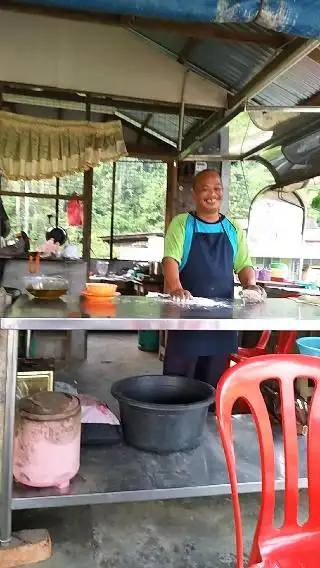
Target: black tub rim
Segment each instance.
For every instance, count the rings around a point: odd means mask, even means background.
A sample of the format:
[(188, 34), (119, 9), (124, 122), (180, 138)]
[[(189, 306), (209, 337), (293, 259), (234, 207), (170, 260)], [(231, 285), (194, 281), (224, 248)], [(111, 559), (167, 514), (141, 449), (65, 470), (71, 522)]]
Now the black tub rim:
[(181, 379), (189, 383), (194, 383), (202, 387), (206, 387), (208, 391), (208, 395), (203, 400), (184, 404), (166, 404), (148, 403), (136, 400), (126, 396), (119, 392), (118, 391), (120, 387), (134, 379), (138, 379), (141, 377), (155, 378), (159, 379), (159, 375), (138, 375), (129, 377), (116, 381), (111, 388), (111, 394), (119, 403), (123, 403), (140, 409), (153, 411), (174, 412), (174, 413), (183, 412), (187, 410), (204, 408), (205, 406), (209, 407), (214, 401), (214, 395), (215, 391), (213, 387), (203, 381), (172, 375), (164, 375), (164, 377)]

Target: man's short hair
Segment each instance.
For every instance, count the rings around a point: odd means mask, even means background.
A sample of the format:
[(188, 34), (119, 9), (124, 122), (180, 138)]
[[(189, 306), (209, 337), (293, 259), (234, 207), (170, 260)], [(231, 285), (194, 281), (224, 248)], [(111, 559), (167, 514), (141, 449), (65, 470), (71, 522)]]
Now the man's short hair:
[(203, 170), (202, 170), (195, 175), (193, 179), (193, 188), (194, 190), (198, 179), (204, 175), (204, 174), (211, 173), (215, 173), (220, 179), (220, 175), (218, 171), (213, 168), (207, 168)]

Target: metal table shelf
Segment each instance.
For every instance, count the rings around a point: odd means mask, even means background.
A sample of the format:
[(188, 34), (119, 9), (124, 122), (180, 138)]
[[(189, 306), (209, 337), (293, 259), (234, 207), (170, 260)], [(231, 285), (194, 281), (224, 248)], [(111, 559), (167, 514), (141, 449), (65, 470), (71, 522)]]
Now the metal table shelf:
[[(140, 451), (124, 444), (110, 447), (88, 448), (82, 450), (80, 473), (72, 482), (66, 493), (52, 488), (39, 490), (15, 485), (13, 493), (12, 509), (22, 509), (44, 507), (54, 507), (135, 501), (226, 495), (230, 494), (230, 486), (222, 447), (214, 418), (210, 416), (202, 445), (193, 451), (176, 453), (167, 455), (158, 455)], [(239, 491), (245, 493), (261, 491), (260, 460), (255, 427), (250, 416), (236, 416), (234, 420), (234, 431), (238, 473)], [(276, 483), (278, 489), (282, 489), (284, 482), (284, 465), (282, 441), (280, 430), (276, 427), (274, 431), (276, 464)], [(300, 474), (300, 487), (307, 487), (305, 459), (306, 439), (299, 436)]]
[[(264, 305), (244, 306), (241, 301), (229, 302), (225, 307), (203, 308), (162, 303), (158, 300), (144, 297), (121, 297), (104, 305), (94, 306), (71, 297), (55, 302), (32, 301), (24, 297), (19, 299), (0, 321), (0, 443), (0, 544), (9, 543), (11, 536), (11, 515), (13, 509), (87, 504), (228, 494), (230, 490), (222, 449), (213, 419), (209, 422), (203, 445), (193, 452), (161, 456), (140, 452), (124, 445), (106, 448), (86, 449), (82, 453), (80, 474), (72, 483), (68, 491), (62, 494), (53, 489), (39, 490), (12, 486), (12, 466), (18, 339), (18, 330), (137, 330), (142, 329), (175, 330), (320, 330), (320, 312), (318, 307), (295, 303), (290, 300), (268, 299)], [(236, 449), (238, 457), (239, 489), (243, 492), (259, 491), (261, 486), (259, 460), (253, 424), (247, 417), (235, 418)], [(277, 475), (277, 487), (282, 489), (284, 481), (284, 469), (281, 436), (275, 431)], [(304, 465), (305, 439), (299, 438), (300, 465), (300, 487), (306, 486), (306, 473)]]

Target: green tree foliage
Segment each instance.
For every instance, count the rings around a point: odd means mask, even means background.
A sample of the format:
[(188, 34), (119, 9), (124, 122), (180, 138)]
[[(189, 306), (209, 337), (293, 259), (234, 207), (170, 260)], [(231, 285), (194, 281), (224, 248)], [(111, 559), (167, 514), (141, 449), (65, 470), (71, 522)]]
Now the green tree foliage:
[[(114, 221), (114, 234), (145, 232), (163, 232), (164, 228), (167, 169), (165, 163), (142, 161), (134, 159), (126, 159), (117, 163), (116, 174)], [(44, 241), (45, 232), (49, 225), (47, 216), (51, 214), (55, 225), (55, 204), (56, 180), (42, 180), (30, 182), (12, 182), (2, 185), (3, 189), (19, 192), (40, 193), (52, 194), (53, 199), (29, 197), (3, 196), (4, 205), (10, 220), (13, 234), (24, 230), (32, 237), (32, 249), (36, 250)], [(229, 196), (229, 213), (234, 219), (247, 220), (251, 202), (258, 192), (274, 183), (270, 172), (262, 165), (254, 161), (232, 163)], [(94, 169), (93, 184), (92, 248), (92, 257), (107, 257), (109, 253), (108, 247), (100, 238), (110, 235), (111, 224), (112, 178), (113, 165), (107, 162)], [(83, 189), (83, 174), (75, 174), (60, 179), (59, 191), (61, 195), (81, 194)], [(67, 201), (59, 200), (59, 224), (67, 229), (69, 240), (82, 246), (82, 228), (68, 226), (66, 210)], [(311, 208), (312, 199), (318, 194), (319, 186), (310, 181), (308, 186), (299, 192), (307, 207), (307, 217), (320, 224), (320, 212)]]
[[(132, 159), (117, 162), (116, 173), (115, 206), (114, 223), (114, 234), (142, 232), (164, 232), (165, 205), (167, 176), (165, 163), (159, 162), (144, 162)], [(25, 230), (30, 236), (32, 240), (32, 248), (36, 249), (43, 243), (45, 232), (49, 225), (47, 216), (50, 214), (54, 216), (52, 220), (55, 224), (55, 199), (28, 197), (3, 196), (3, 202), (10, 220), (13, 234)], [(110, 235), (111, 217), (112, 183), (112, 163), (105, 163), (94, 169), (93, 185), (92, 246), (92, 257), (103, 257), (108, 255), (108, 247), (102, 242), (101, 237)], [(8, 182), (3, 189), (30, 193), (49, 193), (54, 196), (56, 189), (55, 179), (29, 182)], [(83, 173), (61, 178), (59, 191), (61, 195), (81, 194), (83, 186)], [(59, 224), (67, 229), (70, 241), (82, 245), (82, 228), (68, 227), (66, 211), (66, 201), (60, 200), (59, 205)]]
[(258, 163), (253, 161), (247, 161), (245, 162), (234, 162), (231, 167), (231, 174), (229, 200), (229, 215), (236, 219), (247, 219), (249, 214), (250, 205), (254, 197), (263, 189), (275, 183), (270, 173), (265, 167)]

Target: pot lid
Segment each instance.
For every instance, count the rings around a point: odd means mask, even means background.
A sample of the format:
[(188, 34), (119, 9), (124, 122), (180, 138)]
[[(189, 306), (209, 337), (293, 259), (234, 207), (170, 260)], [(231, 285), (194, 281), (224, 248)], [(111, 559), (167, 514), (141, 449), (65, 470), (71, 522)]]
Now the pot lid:
[(77, 413), (80, 408), (80, 402), (78, 398), (69, 394), (52, 392), (40, 392), (28, 397), (26, 397), (20, 400), (19, 405), (19, 412), (29, 419), (33, 418), (36, 420), (42, 420), (49, 419), (53, 420), (67, 418)]

